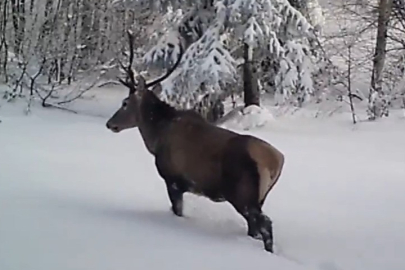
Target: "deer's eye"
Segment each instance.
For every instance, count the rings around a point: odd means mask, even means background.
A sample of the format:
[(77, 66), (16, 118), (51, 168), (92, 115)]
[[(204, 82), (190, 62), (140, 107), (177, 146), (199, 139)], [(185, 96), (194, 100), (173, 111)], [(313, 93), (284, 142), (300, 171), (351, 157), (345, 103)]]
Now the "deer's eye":
[(127, 100), (123, 100), (122, 105), (123, 108), (126, 109), (128, 104), (128, 101)]

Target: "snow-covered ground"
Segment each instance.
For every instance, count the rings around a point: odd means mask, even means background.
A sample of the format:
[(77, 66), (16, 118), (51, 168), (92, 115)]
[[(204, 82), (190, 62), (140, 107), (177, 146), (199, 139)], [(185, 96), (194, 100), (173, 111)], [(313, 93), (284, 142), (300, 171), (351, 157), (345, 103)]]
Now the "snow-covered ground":
[[(163, 181), (159, 178), (153, 164), (153, 158), (147, 152), (136, 129), (118, 134), (111, 133), (105, 127), (106, 118), (119, 106), (121, 95), (112, 93), (100, 103), (93, 103), (93, 113), (84, 116), (58, 110), (34, 107), (31, 115), (25, 116), (19, 105), (6, 104), (0, 107), (0, 221), (0, 269), (4, 270), (177, 269), (256, 269), (389, 270), (405, 270), (405, 167), (404, 120), (394, 116), (376, 123), (362, 123), (354, 127), (348, 117), (326, 120), (301, 117), (291, 118), (274, 117), (269, 119), (265, 126), (254, 130), (241, 132), (254, 134), (272, 143), (286, 154), (286, 165), (281, 178), (266, 202), (264, 210), (274, 220), (276, 255), (265, 252), (261, 242), (247, 237), (245, 221), (227, 204), (214, 203), (202, 198), (187, 194), (185, 202), (185, 218), (179, 218), (171, 214)], [(228, 125), (237, 127), (238, 121)]]

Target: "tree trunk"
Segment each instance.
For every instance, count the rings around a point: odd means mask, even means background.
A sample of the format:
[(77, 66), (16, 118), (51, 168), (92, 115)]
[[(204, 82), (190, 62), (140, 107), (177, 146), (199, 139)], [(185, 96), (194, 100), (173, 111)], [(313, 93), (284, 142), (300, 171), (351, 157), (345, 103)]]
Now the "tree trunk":
[(20, 53), (21, 53), (25, 52), (23, 50), (23, 43), (25, 39), (26, 18), (26, 13), (25, 2), (24, 0), (21, 0), (18, 2), (19, 6), (18, 8), (19, 12), (19, 25), (18, 42), (19, 40), (18, 49)]
[(94, 6), (93, 17), (91, 31), (92, 37), (90, 41), (92, 48), (97, 54), (93, 53), (93, 58), (92, 65), (97, 64), (98, 64), (98, 60), (100, 57), (100, 51), (102, 51), (98, 49), (100, 45), (100, 36), (101, 24), (101, 20), (102, 10), (101, 12), (102, 2), (99, 0), (94, 2)]
[(12, 19), (14, 30), (15, 37), (14, 38), (14, 51), (16, 55), (19, 55), (20, 51), (19, 50), (20, 45), (19, 34), (20, 29), (19, 28), (19, 19), (20, 13), (19, 15), (18, 8), (19, 6), (17, 0), (11, 0), (12, 14)]
[(4, 0), (0, 9), (1, 11), (2, 17), (3, 17), (0, 23), (0, 36), (1, 34), (0, 41), (0, 63), (2, 71), (0, 74), (3, 74), (6, 83), (8, 83), (7, 67), (8, 59), (8, 45), (6, 37), (6, 32), (8, 20), (8, 0)]
[(255, 105), (260, 106), (260, 95), (258, 87), (257, 77), (257, 73), (252, 60), (253, 58), (253, 49), (248, 44), (244, 43), (244, 54), (243, 75), (244, 87), (243, 92), (244, 90), (244, 98), (245, 108), (251, 105)]
[(103, 63), (107, 60), (109, 56), (105, 53), (110, 50), (110, 43), (109, 36), (111, 24), (113, 23), (109, 18), (108, 11), (109, 13), (108, 6), (108, 0), (103, 0), (101, 3), (101, 17), (100, 21), (101, 27), (100, 25), (101, 30), (100, 43), (100, 51), (99, 60), (102, 64)]
[(373, 59), (373, 66), (371, 82), (371, 87), (369, 95), (369, 115), (371, 120), (372, 120), (378, 117), (387, 116), (388, 114), (388, 103), (384, 96), (384, 93), (382, 88), (383, 76), (383, 70), (385, 61), (386, 53), (387, 35), (388, 25), (390, 18), (392, 7), (392, 0), (380, 0), (379, 9), (378, 26), (377, 35), (374, 58)]
[(72, 19), (70, 15), (70, 5), (73, 4), (72, 1), (66, 0), (62, 0), (62, 6), (61, 11), (62, 9), (63, 16), (61, 16), (61, 20), (62, 20), (61, 24), (64, 29), (63, 30), (63, 42), (61, 47), (62, 47), (60, 59), (59, 82), (60, 83), (67, 77), (66, 74), (68, 73), (66, 69), (69, 54), (71, 45), (69, 41), (70, 34), (73, 27), (72, 24)]
[(78, 54), (80, 53), (78, 48), (79, 40), (79, 35), (78, 31), (79, 27), (80, 7), (80, 0), (76, 0), (73, 4), (72, 8), (73, 16), (72, 20), (73, 34), (73, 42), (74, 46), (73, 51), (70, 57), (69, 64), (70, 65), (68, 71), (68, 83), (70, 86), (71, 82), (75, 79), (76, 72), (80, 63), (79, 62), (80, 55)]
[(29, 10), (30, 12), (30, 16), (33, 16), (33, 13), (35, 4), (35, 0), (30, 0), (30, 6)]
[(91, 32), (93, 8), (91, 1), (84, 0), (80, 3), (82, 4), (80, 10), (81, 21), (80, 30), (81, 30), (80, 35), (81, 48), (80, 53), (80, 62), (79, 67), (84, 70), (87, 70), (90, 66), (90, 60), (95, 49), (92, 42), (93, 38), (93, 33)]
[(306, 18), (308, 14), (307, 13), (308, 0), (288, 0), (288, 1), (292, 7), (293, 7), (299, 11), (300, 11)]

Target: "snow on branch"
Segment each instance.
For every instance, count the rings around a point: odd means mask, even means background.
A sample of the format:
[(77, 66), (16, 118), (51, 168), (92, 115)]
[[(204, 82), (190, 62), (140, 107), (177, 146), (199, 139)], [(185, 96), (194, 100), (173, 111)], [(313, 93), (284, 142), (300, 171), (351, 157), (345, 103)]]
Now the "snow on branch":
[(284, 101), (293, 96), (308, 97), (313, 91), (313, 83), (312, 79), (313, 67), (312, 61), (308, 46), (308, 38), (314, 37), (314, 28), (303, 15), (286, 0), (231, 0), (228, 6), (229, 12), (229, 22), (237, 29), (235, 32), (237, 36), (243, 38), (244, 42), (253, 48), (259, 53), (272, 56), (273, 60), (279, 67), (277, 74), (273, 75), (276, 85), (276, 92), (282, 95)]
[(277, 37), (275, 32), (273, 31), (270, 32), (271, 39), (270, 37), (269, 47), (270, 53), (272, 53), (279, 57), (283, 55), (285, 51), (283, 47), (280, 43)]
[(181, 46), (185, 51), (189, 45), (199, 39), (203, 34), (205, 32), (211, 21), (213, 16), (212, 12), (208, 9), (199, 9), (195, 7), (183, 15), (184, 12), (177, 12), (175, 17), (176, 23), (174, 23), (170, 30), (159, 39), (156, 45), (151, 48), (144, 56), (144, 62), (148, 65), (154, 65), (163, 68), (170, 66), (177, 60), (177, 56)]
[[(295, 95), (299, 91), (304, 96), (313, 92), (312, 73), (313, 66), (306, 45), (308, 36), (312, 34), (313, 28), (306, 18), (286, 0), (235, 0), (223, 1), (217, 0), (215, 4), (215, 12), (211, 9), (195, 8), (188, 12), (176, 26), (159, 40), (159, 41), (144, 57), (146, 63), (150, 64), (154, 63), (167, 68), (176, 61), (181, 47), (185, 53), (178, 68), (162, 85), (163, 90), (161, 94), (163, 99), (188, 107), (192, 106), (211, 89), (215, 94), (227, 93), (223, 83), (236, 82), (236, 62), (225, 45), (224, 34), (236, 33), (235, 40), (242, 40), (259, 52), (272, 55), (280, 66), (276, 79), (277, 91), (287, 96)], [(201, 87), (202, 84), (209, 87)]]
[(284, 28), (288, 29), (290, 35), (299, 36), (312, 36), (313, 27), (301, 13), (297, 10), (286, 0), (234, 0), (228, 5), (229, 22), (237, 28), (242, 21), (242, 33), (245, 42), (254, 47), (269, 46), (270, 52), (275, 52), (279, 57), (283, 50), (281, 47), (279, 40), (284, 38), (280, 36), (284, 30)]
[(298, 10), (291, 6), (291, 5), (288, 0), (277, 0), (278, 6), (278, 10), (283, 17), (295, 26), (296, 30), (298, 30), (299, 33), (303, 35), (312, 35), (313, 28), (312, 26), (302, 14)]
[(175, 63), (180, 52), (182, 44), (181, 38), (179, 32), (176, 30), (172, 30), (159, 39), (158, 43), (149, 50), (144, 56), (144, 62), (148, 64), (157, 64), (164, 67), (167, 65), (171, 66), (174, 62)]
[(248, 26), (245, 32), (244, 33), (244, 39), (247, 44), (252, 47), (257, 47), (257, 46), (259, 43), (259, 39), (264, 36), (263, 32), (260, 26), (257, 22), (254, 16), (250, 17), (247, 24)]
[(235, 61), (228, 50), (224, 45), (223, 35), (225, 32), (225, 25), (227, 8), (221, 1), (217, 1), (214, 8), (210, 7), (199, 9), (195, 8), (186, 14), (176, 27), (162, 37), (156, 45), (148, 51), (143, 60), (148, 64), (155, 64), (168, 68), (178, 59), (180, 51), (185, 51), (178, 68), (162, 84), (161, 98), (182, 107), (191, 107), (200, 101), (203, 96), (210, 92), (220, 93), (223, 85), (230, 81), (235, 81), (236, 67)]
[(312, 72), (314, 68), (310, 57), (308, 57), (309, 48), (303, 44), (299, 44), (294, 41), (287, 41), (285, 48), (285, 55), (280, 62), (280, 71), (276, 79), (277, 88), (282, 89), (281, 94), (282, 97), (280, 102), (284, 102), (289, 99), (293, 95), (298, 96), (298, 102), (301, 103), (306, 99), (308, 99), (313, 93), (313, 87)]
[[(236, 72), (236, 62), (222, 42), (221, 35), (224, 29), (224, 17), (221, 9), (217, 9), (217, 18), (215, 23), (209, 28), (205, 32), (201, 38), (190, 46), (185, 53), (178, 69), (166, 80), (162, 84), (162, 98), (180, 103), (184, 106), (190, 107), (197, 103), (206, 94), (206, 91), (215, 91), (217, 94), (222, 92), (224, 88), (222, 86), (228, 82), (235, 80)], [(201, 83), (210, 87), (204, 87), (204, 90), (201, 89)]]
[(163, 93), (162, 91), (163, 98), (171, 96), (180, 97), (184, 98), (179, 101), (187, 107), (192, 106), (200, 100), (206, 93), (201, 92), (200, 87), (202, 83), (211, 86), (211, 90), (215, 90), (217, 93), (221, 91), (223, 83), (233, 80), (236, 73), (235, 66), (235, 61), (220, 41), (219, 30), (216, 26), (208, 30), (200, 40), (191, 45), (183, 57), (181, 65), (175, 73), (162, 83)]

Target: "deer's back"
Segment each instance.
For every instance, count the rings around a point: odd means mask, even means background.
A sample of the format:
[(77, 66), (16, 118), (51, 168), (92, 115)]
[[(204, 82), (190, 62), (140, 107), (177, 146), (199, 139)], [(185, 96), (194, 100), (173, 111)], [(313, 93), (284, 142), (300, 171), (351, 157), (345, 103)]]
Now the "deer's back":
[[(277, 180), (284, 160), (282, 154), (275, 148), (266, 142), (250, 135), (242, 135), (210, 124), (202, 120), (186, 118), (180, 118), (173, 122), (162, 135), (160, 143), (161, 146), (159, 154), (166, 164), (165, 167), (170, 169), (172, 175), (178, 176), (185, 181), (193, 189), (192, 192), (201, 193), (215, 199), (219, 200), (222, 194), (216, 193), (232, 185), (232, 182), (242, 175), (252, 173), (263, 179), (257, 181), (266, 181), (265, 185), (257, 183), (263, 187), (260, 196), (262, 200)], [(213, 194), (206, 194), (211, 192), (212, 190)]]
[(229, 140), (239, 134), (217, 127), (197, 118), (180, 117), (172, 122), (163, 133), (159, 144), (160, 148), (158, 155), (161, 155), (171, 170), (173, 175), (179, 175), (189, 181), (202, 188), (211, 188), (219, 184), (219, 178), (222, 173), (221, 169), (223, 152)]

